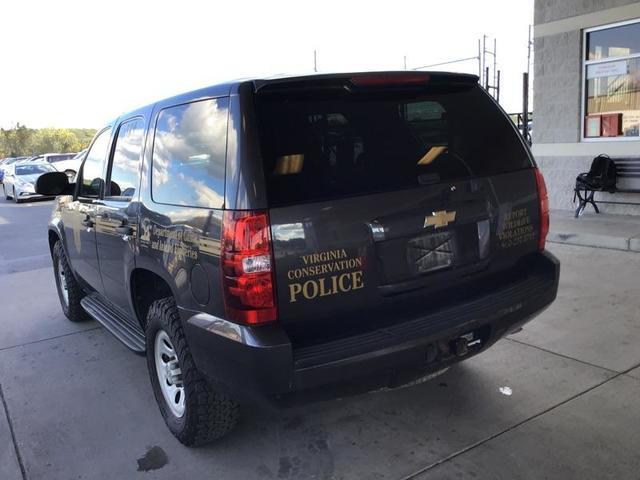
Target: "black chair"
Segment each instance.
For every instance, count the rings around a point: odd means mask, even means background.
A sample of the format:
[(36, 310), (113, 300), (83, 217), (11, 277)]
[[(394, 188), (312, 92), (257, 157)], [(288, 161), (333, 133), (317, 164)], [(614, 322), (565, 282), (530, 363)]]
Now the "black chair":
[(584, 211), (588, 203), (591, 204), (598, 214), (599, 210), (594, 199), (594, 195), (596, 191), (614, 193), (616, 189), (617, 174), (615, 162), (607, 155), (601, 154), (594, 158), (589, 172), (582, 173), (577, 176), (574, 191), (574, 203), (576, 198), (580, 201), (574, 217), (578, 218)]

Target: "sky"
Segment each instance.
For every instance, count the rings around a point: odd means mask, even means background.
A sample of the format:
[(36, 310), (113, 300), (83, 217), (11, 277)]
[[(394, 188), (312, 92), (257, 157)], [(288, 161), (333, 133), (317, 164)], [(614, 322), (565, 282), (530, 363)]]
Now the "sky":
[[(4, 0), (1, 8), (0, 37), (3, 53), (0, 74), (0, 127), (7, 128), (19, 122), (33, 128), (50, 127), (98, 128), (122, 113), (178, 93), (236, 78), (287, 73), (306, 73), (314, 71), (313, 52), (317, 51), (318, 72), (329, 72), (404, 69), (405, 55), (408, 69), (477, 55), (479, 38), (484, 35), (497, 40), (498, 67), (501, 71), (501, 105), (509, 112), (521, 110), (522, 73), (527, 67), (528, 26), (533, 20), (533, 0), (364, 1), (324, 0), (320, 2), (279, 0), (266, 1), (246, 0), (232, 2), (184, 0), (168, 2), (156, 0), (69, 1)], [(441, 66), (433, 69), (478, 73), (477, 60)]]

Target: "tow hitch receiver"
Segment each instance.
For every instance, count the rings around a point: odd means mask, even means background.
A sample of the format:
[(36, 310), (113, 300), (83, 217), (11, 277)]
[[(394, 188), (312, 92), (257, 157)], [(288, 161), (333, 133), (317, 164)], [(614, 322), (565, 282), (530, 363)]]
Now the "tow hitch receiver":
[(454, 351), (456, 355), (456, 356), (461, 357), (467, 355), (468, 351), (468, 340), (464, 337), (460, 337), (454, 341)]
[(452, 349), (456, 356), (461, 357), (466, 356), (469, 352), (470, 347), (482, 344), (481, 339), (475, 337), (474, 332), (470, 332), (463, 335), (456, 339), (452, 343)]

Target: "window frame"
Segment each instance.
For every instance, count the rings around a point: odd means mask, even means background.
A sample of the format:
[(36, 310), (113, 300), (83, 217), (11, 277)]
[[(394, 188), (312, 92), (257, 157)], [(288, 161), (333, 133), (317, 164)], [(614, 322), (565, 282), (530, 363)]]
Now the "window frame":
[[(229, 129), (231, 110), (231, 95), (218, 95), (216, 96), (208, 96), (201, 98), (196, 98), (176, 103), (164, 104), (154, 113), (153, 122), (153, 132), (151, 140), (148, 175), (149, 197), (152, 203), (159, 205), (166, 205), (187, 208), (196, 208), (208, 210), (221, 210), (225, 208), (224, 198), (226, 200), (226, 173), (229, 139)], [(154, 160), (155, 142), (159, 118), (163, 111), (173, 108), (195, 103), (221, 99), (227, 99), (227, 118), (225, 140), (225, 152), (224, 156), (225, 168), (225, 174), (223, 180), (223, 190), (222, 195), (223, 201), (222, 205), (212, 207), (161, 202), (154, 199), (153, 190), (153, 180)]]
[[(84, 178), (84, 169), (87, 158), (97, 138), (105, 132), (110, 131), (109, 136), (109, 146), (107, 150), (109, 152), (112, 146), (111, 140), (113, 131), (113, 125), (108, 125), (96, 133), (90, 144), (87, 148), (87, 150), (76, 178), (76, 182), (74, 196), (74, 200), (81, 199), (89, 200), (93, 201), (102, 199), (104, 192), (105, 181), (103, 179), (103, 183), (97, 196), (93, 196), (81, 195), (82, 182)], [(107, 166), (108, 158), (107, 156), (105, 159), (105, 164), (103, 167), (103, 174), (106, 177), (105, 167)]]
[(582, 75), (581, 82), (581, 102), (579, 130), (580, 130), (580, 141), (588, 143), (591, 142), (627, 142), (640, 141), (640, 137), (627, 137), (623, 136), (609, 137), (589, 137), (585, 136), (585, 126), (587, 111), (587, 69), (589, 65), (607, 63), (615, 61), (626, 60), (636, 58), (640, 58), (640, 53), (631, 54), (626, 56), (614, 57), (608, 57), (604, 59), (590, 60), (587, 59), (588, 49), (587, 37), (589, 33), (634, 24), (640, 24), (640, 18), (639, 18), (583, 29), (582, 35), (581, 62), (581, 71)]
[[(120, 122), (115, 130), (115, 132), (109, 151), (106, 167), (105, 179), (101, 194), (99, 198), (106, 200), (130, 203), (136, 195), (139, 195), (140, 188), (141, 172), (146, 137), (145, 132), (145, 118), (141, 115), (135, 115)], [(117, 196), (107, 195), (107, 185), (110, 186), (113, 162), (119, 134), (123, 125), (127, 123), (136, 121), (137, 120), (141, 120), (143, 124), (143, 135), (139, 157), (138, 174), (138, 185), (135, 194), (130, 197), (121, 195)]]

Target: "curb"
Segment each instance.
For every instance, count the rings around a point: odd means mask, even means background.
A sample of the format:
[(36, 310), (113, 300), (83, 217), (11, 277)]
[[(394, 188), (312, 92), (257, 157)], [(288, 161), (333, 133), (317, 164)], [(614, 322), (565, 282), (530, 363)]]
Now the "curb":
[(623, 251), (640, 252), (640, 238), (636, 237), (618, 237), (610, 235), (604, 235), (588, 233), (574, 233), (550, 232), (546, 240), (551, 243), (574, 245)]

